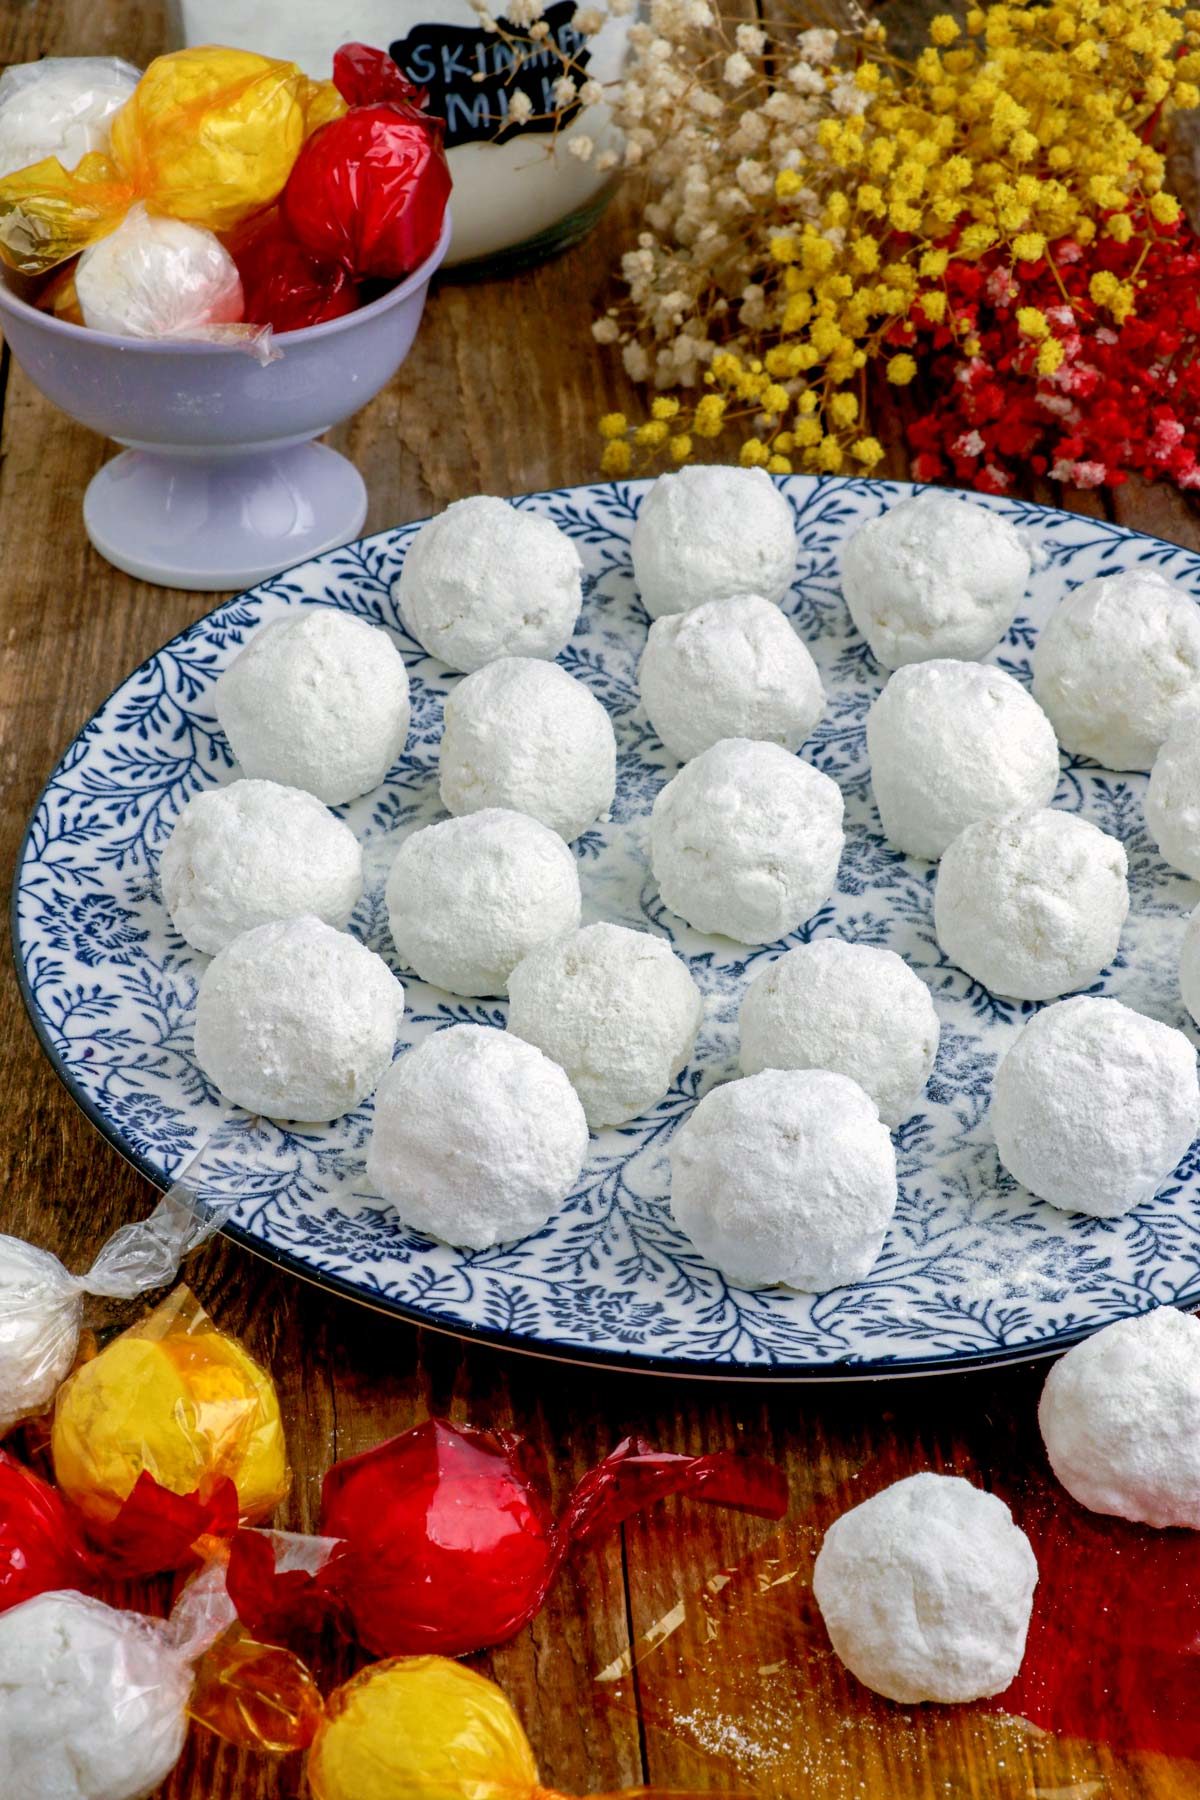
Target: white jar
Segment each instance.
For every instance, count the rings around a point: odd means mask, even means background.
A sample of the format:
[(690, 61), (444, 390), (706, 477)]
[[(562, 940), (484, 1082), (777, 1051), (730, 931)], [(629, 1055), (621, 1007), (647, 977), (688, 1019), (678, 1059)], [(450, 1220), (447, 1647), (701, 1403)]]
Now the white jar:
[[(518, 88), (529, 96), (535, 115), (555, 110), (551, 89), (563, 66), (551, 49), (526, 62), (513, 87), (505, 86), (510, 54), (501, 36), (484, 31), (468, 0), (226, 0), (169, 0), (172, 44), (224, 44), (292, 60), (316, 79), (329, 76), (334, 50), (351, 40), (388, 48), (412, 80), (428, 90), (430, 111), (447, 118), (446, 142), (454, 187), (450, 202), (454, 232), (446, 266), (511, 255), (513, 262), (533, 261), (578, 239), (590, 228), (612, 192), (613, 174), (597, 168), (597, 158), (620, 141), (605, 104), (579, 111), (554, 135), (550, 120), (533, 119), (502, 142), (495, 141), (511, 95)], [(580, 77), (606, 84), (616, 80), (624, 59), (632, 17), (611, 18), (587, 45), (572, 28), (575, 0), (553, 0), (542, 15), (561, 49), (585, 59)], [(570, 142), (585, 135), (595, 146), (588, 161), (570, 152)]]

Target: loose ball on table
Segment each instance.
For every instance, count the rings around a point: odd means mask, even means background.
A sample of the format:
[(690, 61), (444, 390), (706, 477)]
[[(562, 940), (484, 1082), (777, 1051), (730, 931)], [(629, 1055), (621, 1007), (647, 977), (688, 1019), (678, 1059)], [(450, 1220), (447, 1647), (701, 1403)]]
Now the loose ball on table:
[(810, 734), (824, 710), (825, 698), (818, 670), (807, 648), (777, 606), (755, 595), (740, 594), (659, 618), (651, 627), (639, 671), (640, 695), (651, 724), (666, 748), (684, 762), (723, 739), (736, 737), (769, 741), (795, 751)]
[(164, 1629), (151, 1620), (72, 1591), (43, 1593), (0, 1616), (0, 1761), (5, 1794), (15, 1800), (144, 1800), (167, 1778), (182, 1753), (187, 1731), (186, 1707), (192, 1684), (192, 1669), (166, 1642)]
[(664, 904), (698, 931), (722, 934), (745, 943), (773, 943), (797, 928), (828, 899), (834, 887), (844, 842), (842, 795), (835, 781), (776, 744), (727, 738), (687, 763), (656, 797), (651, 816), (651, 861)]
[(1089, 581), (1065, 596), (1041, 632), (1033, 656), (1033, 693), (1051, 720), (1062, 747), (1070, 753), (1087, 756), (1112, 770), (1148, 770), (1175, 723), (1200, 697), (1200, 608), (1191, 596), (1152, 569), (1132, 569)]
[(1200, 880), (1200, 714), (1189, 709), (1175, 724), (1155, 757), (1144, 799), (1145, 821), (1165, 861), (1195, 880)]
[(736, 1285), (749, 1288), (781, 1284), (819, 1294), (865, 1277), (878, 1257), (897, 1199), (895, 1152), (873, 1101), (854, 1080), (826, 1070), (768, 1070), (710, 1089), (675, 1135), (670, 1145), (671, 1209), (675, 1221), (702, 1253)]
[(240, 933), (267, 922), (310, 914), (337, 928), (345, 925), (362, 893), (362, 851), (352, 831), (308, 792), (262, 780), (242, 780), (193, 796), (179, 816), (160, 859), (159, 876), (165, 904), (175, 930), (197, 949), (213, 955)]
[(408, 676), (396, 645), (385, 631), (328, 606), (304, 606), (257, 631), (220, 677), (213, 691), (213, 708), (244, 775), (307, 790), (328, 805), (342, 804), (377, 787), (401, 754), (408, 734), (410, 711)]
[(273, 1118), (324, 1123), (352, 1110), (373, 1091), (391, 1061), (404, 1004), (404, 989), (382, 959), (356, 940), (312, 917), (268, 923), (240, 935), (216, 956), (200, 980), (196, 1006), (195, 1047), (198, 1065), (228, 1101)]
[(81, 1289), (55, 1255), (15, 1237), (0, 1234), (0, 1437), (21, 1419), (39, 1414), (50, 1405), (59, 1386), (69, 1372), (76, 1356), (82, 1311)]
[(879, 662), (889, 669), (934, 659), (983, 657), (1007, 634), (1020, 607), (1030, 575), (1031, 558), (1019, 533), (1007, 520), (981, 504), (931, 489), (895, 504), (859, 528), (846, 542), (842, 562), (842, 588), (852, 619)]
[(140, 205), (133, 207), (114, 230), (85, 248), (74, 271), (75, 292), (84, 322), (90, 328), (120, 336), (150, 340), (195, 335), (212, 326), (237, 322), (243, 318), (243, 292), (234, 258), (213, 232), (170, 217), (151, 215)]
[(553, 830), (523, 813), (490, 808), (423, 827), (403, 841), (390, 872), (385, 893), (392, 936), (400, 961), (423, 980), (459, 996), (502, 995), (514, 967), (538, 945), (578, 928), (582, 908), (578, 868), (570, 849)]
[(682, 612), (710, 601), (751, 593), (777, 604), (787, 592), (795, 574), (796, 544), (794, 518), (787, 499), (764, 470), (715, 465), (692, 465), (659, 477), (641, 502), (631, 538), (633, 572), (639, 595), (651, 618)]
[(504, 657), (483, 667), (460, 682), (446, 699), (440, 754), (440, 793), (447, 810), (458, 816), (496, 807), (527, 813), (570, 842), (609, 813), (615, 792), (616, 750), (612, 724), (606, 710), (586, 687), (553, 662), (525, 657)]
[(1121, 843), (1077, 815), (1044, 809), (969, 825), (949, 846), (942, 857), (935, 891), (934, 916), (937, 941), (947, 957), (994, 994), (1018, 999), (1047, 1000), (1089, 983), (1114, 959), (1129, 906), (1126, 853)]
[(702, 1014), (702, 997), (687, 968), (663, 938), (610, 923), (598, 923), (544, 944), (515, 967), (509, 980), (508, 1030), (541, 1050), (565, 1070), (579, 1096), (591, 1129), (623, 1123), (648, 1111), (662, 1098), (691, 1053)]
[(996, 1068), (989, 1118), (1002, 1164), (1033, 1194), (1061, 1208), (1111, 1219), (1152, 1198), (1181, 1160), (1200, 1127), (1200, 1097), (1195, 1050), (1184, 1033), (1109, 999), (1078, 996), (1042, 1010), (1025, 1025)]
[(936, 861), (967, 824), (1050, 805), (1059, 777), (1058, 745), (1049, 720), (1026, 690), (1004, 671), (974, 662), (938, 659), (902, 667), (893, 674), (867, 714), (866, 732), (873, 790), (885, 836), (896, 849), (913, 856)]
[(439, 1031), (393, 1063), (377, 1091), (367, 1162), (367, 1175), (408, 1227), (444, 1242), (478, 1251), (538, 1232), (577, 1183), (588, 1148), (588, 1130), (582, 1106), (563, 1070), (534, 1046), (498, 1029), (462, 1023)]
[(10, 65), (0, 76), (0, 178), (52, 157), (72, 171), (86, 154), (108, 149), (110, 120), (129, 98), (141, 75), (130, 63), (110, 57), (52, 57), (29, 63)]
[(962, 1703), (1002, 1692), (1017, 1675), (1022, 1662), (1038, 1572), (1033, 1550), (1003, 1501), (960, 1478), (923, 1472), (896, 1482), (841, 1515), (827, 1531), (813, 1570), (813, 1591), (837, 1656), (863, 1684), (885, 1697), (908, 1705), (927, 1701)]
[(1184, 1527), (1200, 1531), (1200, 1436), (1195, 1425), (1200, 1413), (1200, 1320), (1165, 1304), (1107, 1326), (1068, 1351), (1049, 1371), (1039, 1403), (1039, 1423), (1053, 1472), (1070, 1494), (1089, 1510), (1163, 1528)]
[(741, 1069), (748, 1076), (765, 1069), (826, 1069), (855, 1080), (877, 1107), (884, 1125), (894, 1130), (916, 1110), (936, 1059), (940, 1030), (929, 989), (898, 955), (888, 950), (832, 938), (821, 938), (790, 951), (756, 975), (746, 990), (739, 1013)]
[(477, 496), (458, 501), (420, 528), (408, 546), (393, 593), (406, 627), (428, 653), (455, 670), (471, 672), (501, 657), (555, 658), (571, 637), (582, 605), (581, 562), (573, 541), (548, 520), (494, 497)]

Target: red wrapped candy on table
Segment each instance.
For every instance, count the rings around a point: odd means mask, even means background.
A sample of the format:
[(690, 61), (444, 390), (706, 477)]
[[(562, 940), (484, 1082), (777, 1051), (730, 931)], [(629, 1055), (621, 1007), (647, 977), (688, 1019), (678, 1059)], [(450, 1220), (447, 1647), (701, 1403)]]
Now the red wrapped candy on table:
[(62, 1589), (77, 1589), (90, 1585), (92, 1566), (76, 1523), (57, 1491), (0, 1450), (0, 1613), (41, 1593)]
[(257, 325), (270, 326), (277, 333), (293, 331), (343, 316), (355, 310), (360, 302), (356, 284), (347, 267), (315, 258), (291, 235), (277, 208), (271, 208), (247, 223), (227, 241), (243, 286), (245, 320)]

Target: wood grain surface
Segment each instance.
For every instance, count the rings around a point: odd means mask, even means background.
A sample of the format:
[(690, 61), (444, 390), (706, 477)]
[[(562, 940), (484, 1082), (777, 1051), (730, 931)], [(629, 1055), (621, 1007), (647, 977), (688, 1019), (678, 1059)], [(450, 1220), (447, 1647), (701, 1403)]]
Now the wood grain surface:
[[(1085, 1736), (1060, 1740), (981, 1709), (900, 1709), (874, 1702), (835, 1663), (814, 1613), (807, 1580), (822, 1524), (855, 1496), (920, 1467), (960, 1472), (1013, 1496), (1049, 1489), (1035, 1423), (1040, 1370), (872, 1384), (736, 1387), (582, 1371), (464, 1345), (340, 1302), (219, 1241), (193, 1261), (187, 1275), (207, 1306), (276, 1373), (296, 1478), (280, 1523), (312, 1529), (326, 1467), (433, 1412), (523, 1431), (544, 1451), (550, 1488), (560, 1502), (574, 1478), (631, 1428), (677, 1450), (746, 1444), (782, 1459), (793, 1483), (794, 1511), (785, 1528), (671, 1504), (571, 1563), (529, 1630), (477, 1664), (500, 1681), (525, 1720), (547, 1785), (578, 1795), (637, 1783), (796, 1800), (908, 1800), (936, 1796), (1002, 1800), (1179, 1800), (1200, 1794), (1200, 1764), (1108, 1747), (1123, 1721), (1100, 1716)], [(630, 400), (613, 361), (593, 349), (588, 328), (624, 230), (618, 207), (589, 242), (535, 271), (496, 283), (442, 283), (433, 294), (415, 352), (390, 387), (334, 439), (362, 467), (371, 491), (370, 529), (411, 520), (473, 491), (506, 494), (594, 478), (596, 416)], [(209, 599), (141, 585), (110, 569), (88, 546), (79, 514), (83, 485), (112, 450), (45, 403), (5, 354), (0, 370), (0, 621), (0, 865), (9, 881), (23, 826), (50, 766), (96, 706), (133, 666), (210, 606)], [(60, 1088), (35, 1043), (7, 956), (0, 974), (0, 1223), (82, 1267), (111, 1228), (149, 1208), (150, 1189), (94, 1134)], [(162, 45), (158, 0), (0, 0), (0, 62), (51, 54), (118, 53), (143, 62)], [(280, 1800), (303, 1792), (299, 1762), (248, 1758), (196, 1730), (163, 1795), (175, 1800)], [(1197, 515), (1177, 493), (1129, 486), (1110, 501), (1085, 496), (1079, 504), (1200, 549)], [(352, 1652), (329, 1641), (315, 1659), (324, 1686), (352, 1668)], [(141, 1602), (161, 1609), (167, 1589), (147, 1584)], [(905, 473), (893, 428), (890, 474)]]

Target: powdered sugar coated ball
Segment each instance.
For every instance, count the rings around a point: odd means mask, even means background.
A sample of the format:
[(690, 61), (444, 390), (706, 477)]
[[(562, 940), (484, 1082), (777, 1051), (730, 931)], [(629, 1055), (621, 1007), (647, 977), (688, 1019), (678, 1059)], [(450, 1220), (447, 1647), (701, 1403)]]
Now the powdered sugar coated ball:
[(245, 775), (305, 789), (329, 806), (346, 802), (378, 786), (403, 750), (411, 717), (407, 671), (394, 642), (385, 631), (331, 607), (306, 605), (257, 631), (217, 681), (213, 693), (214, 710)]
[(827, 1069), (858, 1082), (877, 1107), (883, 1123), (893, 1130), (914, 1113), (933, 1067), (939, 1040), (939, 1023), (928, 988), (894, 951), (825, 937), (793, 949), (761, 971), (746, 989), (739, 1016), (741, 1070), (749, 1076), (763, 1069)]
[(68, 170), (74, 169), (85, 154), (108, 149), (110, 120), (129, 98), (141, 75), (130, 63), (106, 57), (51, 58), (7, 67), (0, 76), (0, 178), (53, 156)]
[(565, 1070), (581, 1100), (587, 1120), (592, 1129), (623, 1123), (648, 1111), (662, 1098), (691, 1053), (702, 1014), (701, 995), (687, 968), (663, 937), (609, 923), (598, 923), (541, 946), (514, 968), (509, 983), (508, 1030), (541, 1050)]
[(672, 1215), (694, 1245), (738, 1287), (781, 1285), (819, 1294), (865, 1277), (879, 1254), (897, 1199), (895, 1155), (891, 1139), (867, 1093), (847, 1076), (823, 1070), (768, 1069), (709, 1090), (674, 1136), (670, 1148)]
[(160, 859), (159, 874), (163, 898), (175, 929), (193, 946), (206, 953), (216, 953), (241, 932), (270, 921), (311, 914), (338, 928), (345, 925), (362, 892), (362, 851), (352, 831), (308, 792), (267, 781), (242, 780), (193, 796), (179, 816)]
[(459, 815), (499, 806), (531, 815), (570, 842), (610, 812), (615, 790), (616, 750), (612, 724), (603, 706), (582, 683), (552, 662), (523, 657), (498, 659), (462, 680), (446, 699), (440, 755), (440, 793), (449, 812)]
[(55, 1255), (15, 1237), (0, 1234), (0, 1436), (22, 1419), (46, 1410), (74, 1362), (78, 1342), (82, 1306), (81, 1289)]
[(813, 1590), (836, 1654), (857, 1678), (875, 1692), (901, 1703), (937, 1702), (962, 1703), (1001, 1692), (1017, 1676), (1023, 1657), (1038, 1572), (1033, 1550), (1003, 1501), (958, 1477), (923, 1472), (894, 1483), (841, 1515), (827, 1531), (813, 1570)]
[(1148, 770), (1178, 717), (1200, 698), (1200, 609), (1190, 595), (1154, 570), (1137, 568), (1089, 581), (1065, 596), (1040, 634), (1033, 656), (1033, 693), (1051, 720), (1063, 749), (1093, 758), (1106, 768)]
[(1165, 1305), (1109, 1325), (1070, 1349), (1049, 1371), (1039, 1403), (1039, 1423), (1052, 1468), (1059, 1481), (1078, 1502), (1093, 1511), (1155, 1526), (1200, 1529), (1200, 1436), (1195, 1427), (1200, 1411), (1200, 1319)]
[(746, 943), (772, 943), (787, 935), (821, 906), (833, 890), (844, 841), (842, 796), (836, 782), (776, 744), (729, 738), (717, 743), (685, 765), (657, 796), (651, 814), (651, 863), (665, 904), (700, 932), (723, 934)]
[(1180, 983), (1183, 1000), (1194, 1022), (1200, 1025), (1200, 905), (1189, 916), (1182, 945), (1180, 971)]
[(653, 619), (714, 600), (751, 592), (777, 604), (790, 587), (795, 572), (796, 544), (793, 515), (789, 502), (765, 471), (720, 465), (691, 465), (659, 477), (641, 502), (631, 539), (632, 568), (642, 602)]
[(1017, 530), (1000, 515), (978, 503), (931, 489), (896, 504), (858, 529), (845, 544), (842, 565), (843, 593), (853, 620), (879, 662), (889, 669), (937, 658), (979, 658), (992, 649), (1008, 632), (1023, 599), (1031, 568), (1031, 558)]
[(429, 653), (453, 669), (471, 672), (499, 657), (555, 658), (571, 636), (582, 605), (581, 562), (573, 541), (548, 520), (493, 497), (477, 496), (455, 502), (421, 528), (408, 546), (394, 595), (407, 629)]
[(666, 748), (685, 762), (722, 739), (737, 737), (769, 741), (794, 751), (806, 740), (824, 710), (825, 698), (817, 668), (807, 648), (777, 607), (758, 596), (741, 594), (659, 618), (650, 629), (639, 672), (640, 695), (651, 724)]
[(588, 1146), (588, 1130), (582, 1106), (564, 1071), (535, 1047), (506, 1031), (463, 1023), (435, 1033), (394, 1062), (377, 1091), (367, 1163), (368, 1176), (409, 1227), (447, 1243), (479, 1250), (537, 1232), (577, 1184)]
[(873, 789), (885, 837), (897, 850), (935, 861), (967, 824), (1049, 805), (1059, 777), (1058, 745), (1048, 719), (1026, 690), (1004, 671), (974, 662), (938, 659), (906, 666), (893, 674), (868, 713), (866, 728)]
[(1200, 1127), (1200, 1097), (1195, 1050), (1184, 1033), (1108, 998), (1078, 997), (1041, 1010), (1024, 1027), (997, 1067), (989, 1116), (1001, 1161), (1013, 1176), (1038, 1197), (1064, 1209), (1111, 1219), (1152, 1198), (1183, 1157)]
[(182, 1752), (187, 1729), (186, 1707), (192, 1684), (191, 1668), (170, 1647), (158, 1622), (71, 1591), (43, 1593), (0, 1615), (0, 1760), (5, 1793), (21, 1800), (144, 1800), (171, 1773)]
[(935, 892), (934, 915), (937, 941), (948, 958), (994, 994), (1021, 999), (1048, 1000), (1090, 982), (1115, 956), (1129, 905), (1126, 853), (1122, 845), (1080, 816), (1044, 808), (997, 821), (983, 820), (964, 829), (942, 855)]
[(524, 814), (494, 807), (418, 829), (402, 843), (387, 880), (386, 899), (393, 940), (402, 963), (433, 985), (464, 996), (503, 994), (513, 968), (534, 948), (579, 926), (581, 899), (577, 862), (561, 838), (546, 826)]
[(405, 992), (383, 960), (356, 940), (313, 917), (267, 923), (237, 937), (216, 956), (200, 980), (196, 1006), (195, 1051), (201, 1069), (229, 1101), (270, 1117), (314, 1122), (332, 1120), (353, 1109), (372, 1092), (391, 1061)]
[(167, 216), (151, 215), (140, 204), (132, 207), (116, 228), (84, 249), (75, 270), (74, 283), (79, 306), (86, 326), (103, 332), (140, 339), (186, 337), (210, 327), (243, 319), (243, 291), (234, 258), (213, 232)]
[(1200, 879), (1200, 713), (1190, 708), (1173, 727), (1154, 760), (1144, 799), (1145, 821), (1166, 861), (1193, 879)]

